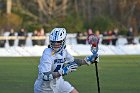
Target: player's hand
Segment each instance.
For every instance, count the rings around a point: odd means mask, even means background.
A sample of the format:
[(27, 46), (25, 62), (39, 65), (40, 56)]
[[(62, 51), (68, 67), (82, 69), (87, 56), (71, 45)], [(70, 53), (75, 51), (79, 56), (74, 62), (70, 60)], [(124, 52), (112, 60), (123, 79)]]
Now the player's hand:
[(96, 62), (98, 63), (99, 62), (99, 58), (98, 54), (93, 54), (95, 55), (88, 56), (84, 58), (85, 61), (88, 65), (92, 64)]
[(75, 70), (79, 67), (78, 66), (75, 62), (70, 62), (72, 63), (69, 63), (61, 69), (58, 71), (60, 75), (64, 75), (63, 76), (68, 74), (70, 72), (77, 71)]

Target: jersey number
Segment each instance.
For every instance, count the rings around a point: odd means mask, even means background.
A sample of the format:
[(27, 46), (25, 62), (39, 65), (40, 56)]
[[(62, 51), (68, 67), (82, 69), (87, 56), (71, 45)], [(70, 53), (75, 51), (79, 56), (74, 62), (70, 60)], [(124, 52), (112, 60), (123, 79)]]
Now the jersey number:
[(59, 69), (60, 71), (61, 65), (57, 65), (54, 71), (54, 72), (58, 72)]

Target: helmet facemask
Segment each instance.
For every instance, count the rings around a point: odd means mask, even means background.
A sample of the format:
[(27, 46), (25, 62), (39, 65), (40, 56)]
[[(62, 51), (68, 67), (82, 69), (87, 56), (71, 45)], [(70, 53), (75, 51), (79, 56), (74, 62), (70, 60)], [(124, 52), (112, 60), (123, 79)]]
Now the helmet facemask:
[(58, 41), (50, 41), (50, 46), (54, 51), (55, 52), (59, 52), (64, 49), (65, 45), (65, 38), (64, 40)]

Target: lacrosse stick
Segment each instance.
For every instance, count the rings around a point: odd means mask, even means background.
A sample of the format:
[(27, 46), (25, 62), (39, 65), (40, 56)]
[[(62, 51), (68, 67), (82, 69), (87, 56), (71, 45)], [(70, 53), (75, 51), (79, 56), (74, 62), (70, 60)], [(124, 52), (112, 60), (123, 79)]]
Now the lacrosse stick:
[[(87, 39), (89, 44), (91, 45), (91, 51), (93, 55), (91, 56), (96, 58), (95, 59), (95, 61), (97, 59), (98, 53), (97, 55), (98, 49), (98, 47), (99, 39), (96, 35), (92, 34), (90, 35), (89, 35)], [(99, 80), (98, 70), (97, 61), (96, 61), (95, 62), (96, 78), (97, 80), (98, 93), (100, 93), (100, 89)]]

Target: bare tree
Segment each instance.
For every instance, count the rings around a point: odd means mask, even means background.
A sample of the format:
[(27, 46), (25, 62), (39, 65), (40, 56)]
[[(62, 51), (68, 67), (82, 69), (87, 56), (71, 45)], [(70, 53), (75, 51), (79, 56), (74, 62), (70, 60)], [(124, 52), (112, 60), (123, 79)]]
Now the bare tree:
[(62, 0), (62, 12), (63, 14), (61, 15), (65, 16), (66, 14), (67, 5), (68, 1), (66, 0)]
[(11, 14), (12, 6), (12, 0), (7, 0), (6, 4), (7, 3), (6, 7), (7, 5), (6, 11), (7, 9), (6, 13), (8, 14)]

